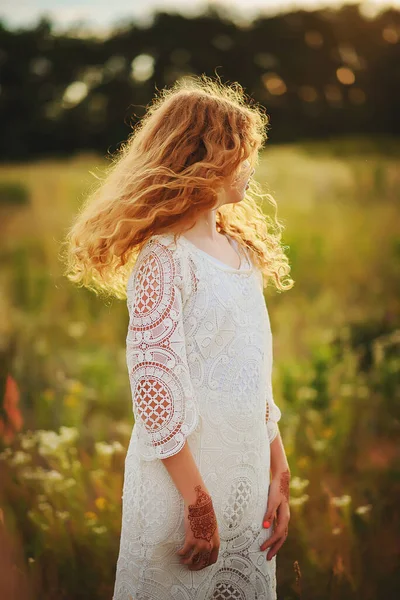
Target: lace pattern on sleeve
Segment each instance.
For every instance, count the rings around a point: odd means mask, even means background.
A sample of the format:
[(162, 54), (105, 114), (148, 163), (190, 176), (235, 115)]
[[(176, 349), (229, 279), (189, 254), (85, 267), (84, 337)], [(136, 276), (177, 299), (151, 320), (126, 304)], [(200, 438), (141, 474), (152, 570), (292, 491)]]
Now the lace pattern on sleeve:
[(171, 248), (152, 237), (140, 253), (127, 286), (127, 298), (129, 321), (126, 350), (127, 362), (140, 455), (146, 460), (169, 457), (181, 451), (187, 437), (197, 426), (199, 417), (193, 394), (187, 358), (182, 310), (187, 286), (190, 280), (183, 267), (183, 259), (179, 248)]

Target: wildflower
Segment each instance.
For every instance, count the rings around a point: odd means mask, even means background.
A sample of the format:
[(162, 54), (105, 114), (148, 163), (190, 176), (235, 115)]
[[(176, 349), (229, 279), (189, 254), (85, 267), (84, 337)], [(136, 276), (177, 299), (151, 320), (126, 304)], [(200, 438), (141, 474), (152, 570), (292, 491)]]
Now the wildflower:
[(57, 481), (54, 486), (57, 491), (59, 492), (63, 492), (67, 490), (76, 485), (76, 480), (72, 478), (67, 478), (69, 479), (65, 479)]
[(51, 504), (48, 502), (41, 502), (38, 504), (38, 508), (43, 512), (52, 512), (53, 509), (52, 508)]
[(12, 449), (9, 447), (8, 447), (1, 453), (0, 454), (0, 459), (5, 460), (10, 456), (12, 455)]
[(19, 408), (20, 393), (18, 385), (15, 379), (9, 374), (7, 374), (6, 378), (3, 402), (3, 409), (7, 417), (7, 421), (0, 417), (0, 436), (7, 444), (15, 437), (17, 432), (21, 430), (23, 423), (23, 419), (22, 414)]
[(309, 484), (309, 480), (306, 479), (302, 479), (297, 476), (296, 476), (291, 479), (290, 486), (293, 490), (300, 491), (301, 491)]
[(297, 498), (295, 497), (290, 497), (290, 501), (289, 499), (290, 506), (301, 506), (309, 499), (309, 495), (307, 494), (303, 494), (302, 496)]
[(64, 521), (70, 517), (70, 513), (67, 511), (56, 511), (56, 516), (62, 520)]
[(78, 429), (75, 427), (71, 427), (61, 426), (60, 429), (60, 437), (62, 441), (69, 444), (75, 442), (78, 437)]
[(23, 479), (32, 480), (43, 480), (45, 477), (45, 470), (41, 467), (37, 467), (34, 469), (30, 467), (24, 469), (19, 472), (19, 476), (23, 478)]
[(25, 452), (21, 451), (16, 451), (15, 453), (10, 460), (10, 464), (15, 465), (20, 465), (28, 463), (31, 459), (30, 455)]
[(326, 438), (330, 439), (332, 437), (333, 433), (333, 429), (329, 427), (328, 427), (324, 429), (322, 433), (323, 437)]
[(340, 507), (347, 506), (351, 501), (351, 496), (347, 495), (344, 495), (340, 497), (332, 497), (330, 501), (334, 506)]
[(76, 407), (78, 404), (78, 398), (73, 394), (67, 394), (64, 398), (64, 404), (69, 407), (72, 408)]
[(322, 451), (326, 448), (327, 444), (327, 440), (323, 440), (321, 439), (319, 440), (315, 440), (312, 445), (313, 445), (314, 450), (318, 451)]
[(70, 336), (76, 339), (82, 337), (86, 331), (87, 327), (85, 323), (83, 322), (70, 322), (67, 329)]
[(107, 442), (96, 442), (95, 445), (96, 452), (102, 456), (107, 456), (113, 454), (114, 450), (113, 446), (110, 444), (105, 443)]
[(95, 501), (96, 506), (99, 510), (103, 510), (106, 506), (107, 502), (105, 498), (103, 497), (97, 497)]
[(309, 465), (309, 458), (306, 456), (302, 456), (297, 460), (297, 464), (300, 469), (307, 468)]
[(81, 394), (84, 388), (83, 384), (80, 381), (76, 380), (69, 380), (68, 383), (68, 390), (70, 394), (77, 395)]
[(55, 454), (58, 450), (61, 442), (61, 440), (57, 433), (53, 431), (39, 430), (36, 433), (39, 444), (39, 453), (44, 456)]
[(95, 526), (94, 528), (93, 526), (93, 531), (98, 534), (101, 534), (106, 532), (107, 531), (107, 527), (105, 526)]
[(21, 439), (21, 447), (25, 450), (29, 450), (33, 448), (36, 444), (36, 438), (32, 435), (32, 431), (20, 437), (22, 438)]
[(372, 505), (368, 504), (370, 505), (365, 505), (357, 507), (355, 510), (356, 513), (362, 515), (366, 514), (367, 513), (372, 509)]
[(52, 481), (59, 481), (63, 479), (63, 475), (59, 472), (55, 470), (51, 470), (49, 471), (45, 471), (45, 478)]
[(112, 444), (112, 446), (115, 452), (123, 452), (124, 450), (124, 448), (122, 444), (118, 441), (114, 441)]
[(91, 511), (88, 511), (84, 513), (84, 515), (86, 519), (95, 520), (97, 519), (97, 514)]

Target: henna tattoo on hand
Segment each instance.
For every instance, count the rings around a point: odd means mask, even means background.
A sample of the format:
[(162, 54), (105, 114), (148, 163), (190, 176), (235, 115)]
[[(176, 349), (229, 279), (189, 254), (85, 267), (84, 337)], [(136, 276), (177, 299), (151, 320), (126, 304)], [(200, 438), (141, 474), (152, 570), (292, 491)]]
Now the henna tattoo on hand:
[(285, 472), (281, 473), (280, 480), (280, 491), (285, 497), (287, 502), (289, 502), (289, 488), (290, 472), (288, 468)]
[(195, 489), (198, 493), (196, 503), (188, 506), (188, 518), (191, 524), (191, 527), (194, 537), (204, 539), (210, 541), (217, 527), (217, 523), (212, 501), (211, 496), (205, 492), (201, 490), (201, 486), (197, 485)]
[(211, 552), (202, 551), (204, 552), (200, 552), (194, 559), (193, 557), (193, 562), (194, 564), (198, 564), (201, 562), (202, 562), (206, 565), (204, 566), (208, 566)]

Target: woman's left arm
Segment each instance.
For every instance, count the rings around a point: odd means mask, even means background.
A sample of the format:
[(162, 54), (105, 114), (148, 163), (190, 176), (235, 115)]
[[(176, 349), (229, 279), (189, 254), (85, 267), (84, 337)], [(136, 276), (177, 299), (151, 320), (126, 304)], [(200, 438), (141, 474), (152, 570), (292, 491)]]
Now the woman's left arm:
[(284, 448), (280, 433), (279, 428), (277, 434), (274, 439), (270, 445), (271, 461), (271, 475), (272, 479), (280, 479), (282, 473), (289, 471), (290, 472), (289, 465)]
[(270, 527), (276, 517), (276, 525), (272, 535), (259, 547), (262, 551), (270, 547), (270, 551), (267, 555), (267, 560), (271, 560), (278, 551), (285, 541), (288, 534), (288, 526), (290, 519), (289, 494), (290, 470), (280, 433), (278, 429), (270, 446), (271, 460), (271, 474), (267, 509), (263, 520), (264, 527)]

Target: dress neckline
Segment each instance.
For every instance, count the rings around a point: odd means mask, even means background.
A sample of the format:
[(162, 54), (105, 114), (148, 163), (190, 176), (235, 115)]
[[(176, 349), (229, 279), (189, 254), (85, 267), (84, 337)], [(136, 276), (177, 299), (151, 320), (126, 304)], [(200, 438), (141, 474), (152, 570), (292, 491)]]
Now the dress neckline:
[[(222, 270), (234, 273), (249, 274), (253, 272), (253, 267), (250, 259), (247, 252), (243, 249), (250, 268), (245, 269), (241, 267), (237, 268), (232, 267), (201, 249), (182, 234), (179, 234), (178, 241), (183, 241), (183, 244), (186, 244), (192, 249), (211, 262), (216, 267)], [(228, 234), (224, 234), (232, 244), (237, 241)]]

